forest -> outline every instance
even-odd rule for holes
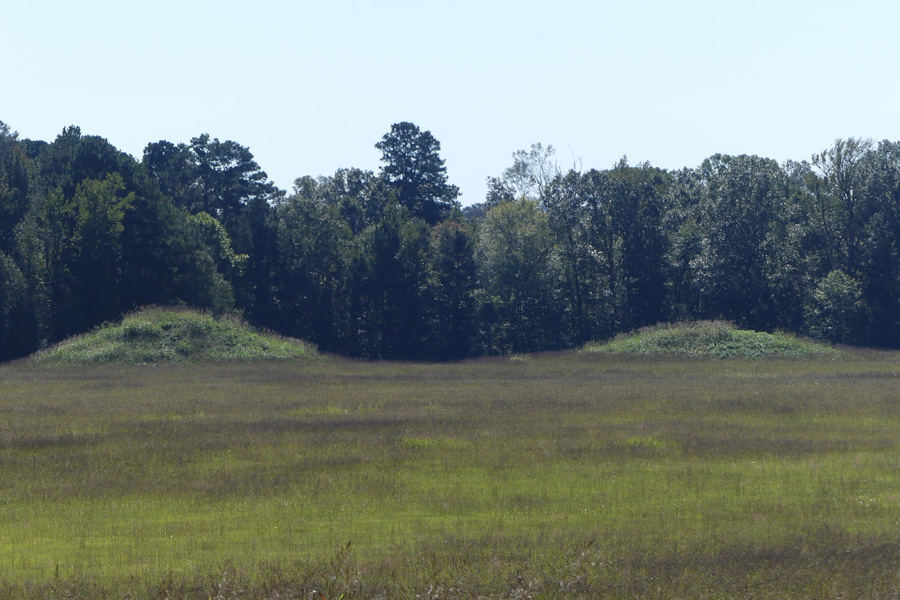
[[[98,137],[69,126],[52,142],[24,139],[0,121],[0,361],[21,357],[146,305],[189,305],[217,313],[236,312],[256,326],[315,343],[324,352],[364,358],[447,360],[483,355],[569,348],[658,322],[720,318],[759,331],[787,330],[835,343],[900,348],[900,142],[843,139],[807,160],[782,163],[760,156],[715,154],[695,168],[667,170],[622,159],[608,169],[560,168],[552,147],[539,144],[513,153],[510,168],[490,179],[483,202],[462,207],[458,188],[450,183],[437,138],[410,122],[396,123],[376,144],[384,163],[377,172],[348,167],[326,176],[300,176],[289,193],[272,184],[247,147],[204,134],[185,142],[149,142],[139,160]]]

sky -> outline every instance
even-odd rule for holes
[[[483,201],[487,176],[498,176],[512,164],[512,153],[536,143],[555,146],[561,168],[606,169],[626,155],[631,164],[647,161],[664,169],[695,167],[712,154],[754,154],[779,160],[806,160],[847,136],[900,141],[900,35],[900,3],[868,0],[849,2],[773,0],[742,2],[691,0],[575,1],[344,1],[116,0],[5,2],[0,15],[0,119],[25,138],[52,141],[66,126],[76,125],[140,159],[147,143],[163,140],[186,143],[201,133],[247,146],[275,184],[290,192],[295,178],[333,174],[338,168],[380,169],[380,153],[374,146],[395,122],[411,121],[440,141],[450,183],[461,188],[463,205]]]

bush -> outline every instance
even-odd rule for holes
[[[621,335],[605,343],[592,342],[583,347],[585,351],[643,355],[667,355],[724,359],[737,358],[786,357],[795,358],[811,356],[838,355],[838,351],[826,346],[808,341],[786,333],[768,333],[736,329],[732,324],[722,321],[702,321],[680,324],[662,324]]]
[[[216,316],[195,310],[171,308],[148,308],[128,315],[119,324],[107,324],[91,332],[65,341],[35,355],[34,359],[41,363],[87,364],[104,363],[142,364],[185,361],[213,361],[308,358],[319,354],[310,344],[295,339],[282,337],[257,331],[238,318],[226,316]]]
[[[851,343],[859,341],[866,310],[861,287],[857,281],[842,271],[836,269],[820,280],[804,307],[805,321],[808,333],[814,338],[827,340],[836,343]]]

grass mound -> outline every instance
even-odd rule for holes
[[[190,309],[172,308],[147,308],[128,315],[119,323],[103,325],[93,331],[62,342],[33,356],[36,362],[47,364],[98,364],[103,363],[142,364],[184,362],[240,361],[274,359],[294,359],[318,356],[318,352],[309,344],[293,339],[260,332],[237,318],[226,316],[218,317],[211,314]]]
[[[756,358],[773,357],[796,358],[832,356],[841,355],[839,351],[829,346],[802,339],[786,333],[769,333],[737,329],[732,324],[721,321],[702,321],[698,322],[675,324],[662,324],[619,336],[608,342],[587,344],[583,350],[590,352],[603,352],[640,355],[669,355],[690,357],[728,359],[733,358]]]

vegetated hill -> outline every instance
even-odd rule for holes
[[[217,316],[191,309],[151,307],[126,315],[120,323],[104,325],[90,332],[62,342],[33,356],[36,362],[47,364],[97,364],[104,363],[141,364],[185,362],[235,361],[308,358],[320,356],[316,349],[308,343],[258,331],[234,316]]]
[[[663,324],[641,329],[631,333],[620,335],[608,342],[590,343],[584,347],[584,351],[642,355],[669,355],[690,357],[727,359],[732,358],[753,358],[776,357],[795,358],[833,356],[839,356],[843,353],[829,346],[784,333],[769,333],[738,329],[730,323],[722,321],[700,321],[691,323]]]

